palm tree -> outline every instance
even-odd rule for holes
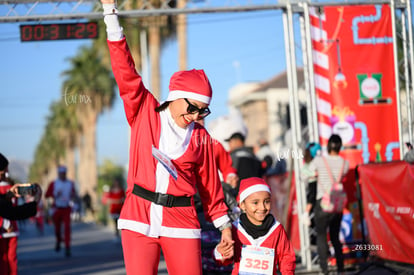
[[[63,100],[60,100],[52,103],[50,107],[50,113],[47,118],[47,122],[44,133],[36,149],[34,160],[30,170],[30,178],[35,181],[48,182],[52,180],[56,175],[56,167],[60,164],[66,164],[68,167],[68,177],[74,179],[75,177],[75,150],[79,134],[79,127],[75,116],[71,115],[73,107],[67,106]]]
[[[55,117],[54,120],[53,127],[57,133],[61,142],[61,145],[64,149],[64,154],[60,160],[60,164],[65,164],[68,168],[68,178],[75,179],[76,177],[75,151],[79,144],[80,140],[81,131],[79,123],[76,116],[73,115],[75,109],[75,105],[71,105],[63,98],[58,102],[51,105],[51,110]]]
[[[41,139],[37,147],[35,152],[34,161],[30,168],[29,175],[29,180],[32,182],[36,182],[42,185],[47,184],[51,181],[51,168],[56,166],[58,162],[57,160],[61,154],[60,147],[56,144],[58,144],[57,137],[49,132],[51,130],[46,130]]]
[[[177,16],[177,29],[178,51],[178,58],[178,66],[179,70],[183,70],[187,69],[187,18],[185,14],[181,14]],[[177,8],[184,8],[186,3],[186,0],[177,0]]]
[[[175,36],[176,32],[176,17],[168,16],[158,16],[154,17],[149,17],[144,19],[145,25],[147,26],[148,30],[149,53],[150,57],[151,83],[151,90],[155,97],[159,99],[161,98],[160,71],[160,59],[162,46],[165,45],[168,40]],[[153,8],[157,9],[162,7],[163,1],[159,0],[152,0],[151,3]],[[177,5],[177,1],[173,0],[168,3],[169,8],[175,8]]]
[[[74,107],[74,114],[78,121],[81,134],[79,142],[79,161],[78,180],[81,194],[89,193],[95,201],[96,197],[95,190],[97,183],[97,168],[96,145],[96,128],[98,117],[105,109],[112,107],[115,97],[115,81],[111,73],[108,68],[104,66],[98,53],[93,47],[87,47],[85,46],[80,48],[78,54],[74,57],[69,59],[71,66],[69,70],[62,72],[65,79],[63,84],[64,90],[62,95],[67,105]]]

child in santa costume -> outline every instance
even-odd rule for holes
[[[171,77],[168,96],[165,102],[160,104],[144,85],[141,76],[136,72],[134,63],[122,30],[119,24],[116,7],[113,0],[103,0],[104,20],[107,28],[108,44],[113,72],[124,104],[125,114],[131,130],[129,164],[126,197],[117,226],[121,231],[124,260],[127,274],[157,274],[161,248],[170,275],[202,275],[201,256],[201,230],[195,207],[193,197],[198,189],[204,206],[206,218],[222,231],[222,241],[232,247],[231,226],[214,158],[213,145],[209,142],[198,142],[211,139],[204,127],[194,122],[207,116],[210,112],[208,108],[212,95],[212,90],[208,79],[203,70],[179,71]]]
[[[234,256],[232,256],[232,247],[227,244],[222,242],[217,245],[214,254],[215,259],[222,264],[229,264],[234,263],[233,274],[263,274],[270,275],[277,274],[278,268],[282,275],[294,274],[295,268],[295,254],[292,246],[282,225],[270,214],[271,200],[271,193],[269,185],[261,178],[253,177],[241,180],[238,196],[238,200],[240,207],[243,212],[238,220],[234,222],[232,228],[234,240]]]

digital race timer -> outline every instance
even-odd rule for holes
[[[22,42],[33,41],[57,40],[70,39],[93,39],[98,37],[98,27],[96,22],[89,22],[85,23],[76,23],[54,24],[44,24],[20,25],[20,34]]]

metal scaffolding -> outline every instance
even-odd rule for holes
[[[396,75],[398,98],[401,92],[399,88],[402,80],[405,87],[406,99],[398,101],[398,108],[400,136],[400,148],[403,148],[403,142],[413,142],[413,103],[414,93],[413,89],[414,69],[412,21],[410,0],[340,1],[331,2],[256,0],[210,1],[194,0],[187,1],[185,8],[170,8],[170,0],[161,1],[160,8],[154,8],[150,0],[142,0],[141,8],[134,10],[124,10],[123,6],[128,4],[129,0],[125,0],[119,6],[119,17],[137,17],[186,14],[207,13],[242,12],[266,10],[283,10],[283,17],[286,61],[287,67],[288,85],[290,97],[290,114],[292,129],[292,151],[298,151],[301,147],[301,128],[297,81],[297,51],[302,53],[304,69],[305,88],[308,95],[308,118],[311,140],[318,141],[318,134],[316,110],[315,87],[313,76],[312,45],[310,35],[309,7],[316,6],[353,5],[376,4],[390,4],[392,11],[393,29],[394,37],[400,36],[403,47],[403,57],[399,60],[395,49],[394,55]],[[66,20],[102,19],[102,12],[100,2],[96,0],[63,0],[58,1],[38,0],[0,0],[0,23],[25,22],[38,22]],[[309,229],[302,221],[302,215],[299,214],[300,235],[301,247],[300,255],[302,264],[308,271],[314,268],[309,239]],[[304,185],[297,183],[298,213],[302,213],[306,204],[305,189]],[[295,19],[299,21],[301,41],[296,44],[295,40]],[[299,171],[302,165],[298,158],[293,158],[295,171]],[[402,29],[401,34],[396,34],[395,25],[399,19]],[[300,183],[299,173],[295,173],[295,182]],[[406,112],[405,119],[402,119],[401,109]],[[302,45],[300,49],[296,49],[298,45]]]
[[[61,1],[51,0],[40,0],[36,1],[32,0],[0,0],[0,22],[23,22],[34,21],[39,22],[43,21],[58,20],[97,19],[102,18],[101,5],[98,0],[65,0]],[[142,0],[139,8],[134,10],[123,10],[123,6],[128,6],[131,0],[119,1],[118,9],[120,10],[119,15],[123,17],[138,17],[168,15],[203,13],[234,12],[241,12],[263,10],[271,10],[283,8],[284,4],[279,4],[274,0],[249,0],[218,1],[188,0],[184,8],[172,8],[170,4],[177,1],[169,0],[161,0],[159,8],[154,7],[150,0]]]

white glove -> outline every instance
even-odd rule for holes
[[[8,230],[9,229],[11,225],[10,220],[6,219],[3,219],[3,222],[2,227],[6,230]]]
[[[311,221],[309,215],[309,213],[308,212],[304,212],[302,216],[302,219],[304,224],[309,227],[311,225]]]

